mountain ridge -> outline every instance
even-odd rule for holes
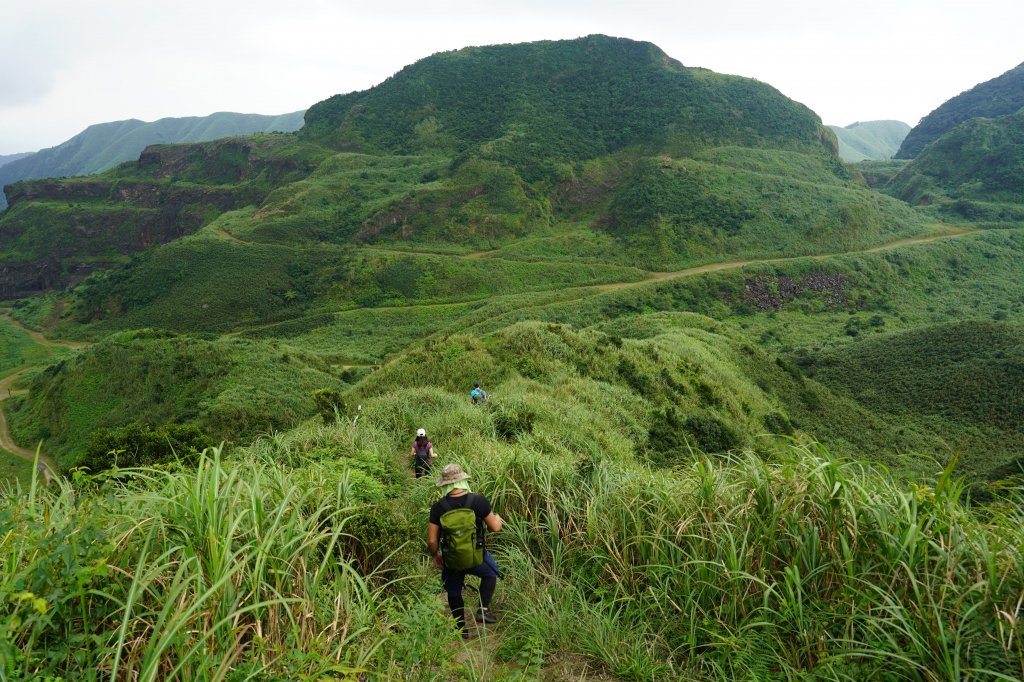
[[[833,125],[828,126],[837,136],[839,144],[839,155],[844,161],[852,163],[867,160],[883,160],[891,158],[898,150],[903,140],[911,129],[909,125],[901,121],[889,120],[875,120],[877,121],[856,122],[844,127]]]
[[[0,187],[22,180],[45,178],[90,175],[107,170],[121,163],[135,160],[148,145],[212,141],[216,139],[265,132],[293,132],[301,127],[304,110],[280,115],[242,114],[231,112],[217,112],[208,116],[170,117],[150,122],[134,119],[94,124],[61,144],[22,157],[0,166]],[[7,206],[6,193],[0,193],[0,209]]]
[[[994,78],[976,85],[945,102],[926,116],[908,133],[895,157],[899,159],[911,159],[918,155],[925,147],[960,124],[974,118],[992,118],[1012,114],[1024,107],[1024,62]]]

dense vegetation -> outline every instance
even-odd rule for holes
[[[948,100],[920,121],[906,136],[896,156],[901,159],[910,159],[915,157],[928,145],[961,124],[976,118],[995,118],[1015,113],[1024,106],[1024,63],[999,76],[976,86]]]
[[[93,125],[59,145],[33,153],[0,158],[0,190],[4,186],[21,180],[89,175],[104,171],[122,163],[136,160],[146,147],[153,144],[169,144],[210,141],[230,137],[265,132],[292,132],[301,128],[304,112],[299,111],[278,116],[221,112],[201,117],[167,118],[149,123],[134,119]],[[0,191],[0,210],[7,206],[6,196]]]
[[[841,159],[851,163],[866,160],[883,160],[892,158],[899,149],[902,142],[910,130],[910,126],[901,121],[884,120],[878,121],[857,122],[844,127],[832,125],[828,126],[836,135],[839,143],[838,151]]]
[[[807,148],[820,145],[821,125],[814,113],[761,82],[684,67],[652,44],[595,35],[574,40],[470,48],[434,55],[411,65],[371,90],[335,96],[309,108],[302,136],[341,148],[408,153],[430,149],[464,158],[470,152],[511,164],[529,181],[563,173],[556,164],[597,157],[637,144],[683,153],[696,147],[733,143]]]
[[[1011,220],[1018,221],[1022,219],[1019,206],[1024,200],[1024,107],[1019,112],[994,119],[977,118],[962,124],[944,135],[924,150],[890,182],[890,191],[909,203],[929,203],[947,197],[956,201],[949,210],[969,218],[988,219],[998,210],[1011,216]],[[985,206],[985,203],[1013,204],[1018,206]]]
[[[1005,120],[967,122],[912,161],[841,164],[833,137],[809,111],[761,83],[684,67],[646,43],[593,36],[579,40],[460,50],[423,59],[372,90],[332,98],[310,109],[304,132],[146,149],[139,160],[91,178],[17,183],[0,227],[0,295],[47,292],[9,303],[12,318],[53,338],[88,339],[83,349],[52,347],[0,317],[0,379],[16,393],[3,403],[18,445],[40,442],[62,474],[47,487],[24,459],[0,485],[0,679],[33,679],[636,680],[1011,680],[1024,675],[1020,622],[1024,430],[1021,420],[1024,210],[1012,188],[1016,134]],[[425,426],[444,462],[460,462],[508,523],[491,544],[506,574],[494,605],[502,620],[460,646],[420,546],[434,486],[409,474],[408,441]],[[873,190],[912,178],[912,205]],[[482,381],[493,400],[475,408],[466,397],[472,381]],[[984,160],[1001,149],[1007,163],[996,169]]]
[[[227,339],[206,340],[150,330],[141,330],[114,335],[68,359],[48,367],[28,384],[29,395],[26,399],[13,398],[8,409],[12,430],[19,442],[34,443],[43,440],[62,466],[75,466],[97,455],[86,447],[96,430],[122,428],[135,424],[151,427],[180,422],[202,428],[212,442],[247,440],[260,433],[295,423],[313,411],[312,390],[322,387],[338,387],[342,384],[328,364],[298,349],[275,342]]]
[[[639,432],[635,394],[554,369],[544,381],[510,377],[495,387],[490,407],[471,408],[463,393],[430,386],[388,393],[379,374],[358,423],[310,424],[287,434],[264,438],[225,462],[215,454],[189,469],[123,471],[110,478],[79,479],[76,494],[88,496],[86,515],[68,482],[59,489],[7,493],[2,515],[5,566],[5,674],[10,677],[200,679],[228,675],[357,679],[521,680],[553,675],[568,679],[669,679],[1013,679],[1021,674],[1021,637],[1010,618],[1023,585],[1020,503],[978,511],[963,506],[953,479],[907,488],[877,473],[835,460],[821,449],[763,445],[756,454],[733,457],[690,456],[671,469],[648,469],[632,457]],[[462,462],[508,523],[490,542],[506,574],[493,607],[502,615],[499,628],[480,629],[466,649],[449,645],[456,635],[434,594],[433,575],[416,551],[433,486],[397,473],[410,427],[422,424],[445,437],[444,461]],[[478,370],[479,355],[434,352],[423,369],[430,376]]]

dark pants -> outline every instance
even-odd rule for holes
[[[414,467],[415,477],[418,478],[429,474],[430,470],[430,460],[422,458],[418,457],[414,457]]]
[[[464,602],[462,594],[466,575],[472,575],[480,578],[480,601],[482,607],[488,608],[496,588],[497,579],[500,574],[499,568],[490,552],[485,550],[483,562],[476,567],[462,571],[444,568],[441,576],[452,613],[459,627],[465,628]]]

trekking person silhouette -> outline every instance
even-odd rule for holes
[[[435,455],[432,443],[428,438],[424,428],[419,428],[412,444],[411,455],[413,459],[414,470],[416,478],[429,474]]]
[[[495,532],[502,530],[503,522],[500,516],[492,511],[490,503],[485,496],[471,492],[467,480],[471,477],[457,464],[448,464],[443,467],[441,477],[435,481],[443,496],[430,508],[427,537],[427,548],[441,574],[450,609],[463,638],[468,638],[465,619],[465,606],[462,594],[466,574],[480,577],[480,606],[475,615],[476,622],[488,624],[497,622],[489,608],[501,572],[491,554],[485,547],[485,529]]]
[[[478,382],[474,382],[473,389],[469,394],[470,400],[473,405],[477,405],[490,399],[487,393],[481,389],[481,384]]]

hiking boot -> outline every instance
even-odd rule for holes
[[[478,623],[493,624],[497,622],[496,617],[492,615],[488,608],[480,608],[475,615],[475,618]]]

